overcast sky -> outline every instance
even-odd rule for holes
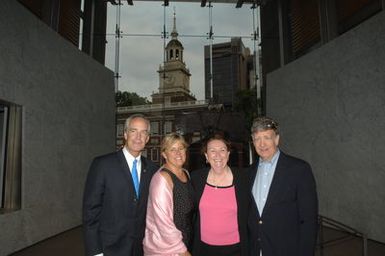
[[[163,50],[164,44],[161,34],[163,30],[164,16],[164,8],[161,2],[149,2],[135,1],[133,6],[127,5],[126,1],[122,1],[121,14],[121,30],[124,35],[120,40],[120,65],[119,72],[121,76],[119,83],[119,91],[125,91],[134,92],[151,100],[150,95],[154,92],[158,92],[159,80],[157,71],[163,62]],[[169,36],[172,30],[174,7],[176,12],[176,27],[179,34],[178,38],[184,47],[184,61],[191,72],[190,85],[190,90],[198,100],[204,99],[204,46],[209,44],[207,37],[209,29],[209,7],[200,7],[200,3],[176,3],[171,1],[166,9],[166,30]],[[245,5],[241,8],[235,8],[235,4],[213,4],[212,15],[214,37],[213,44],[229,41],[231,37],[238,36],[244,37],[241,41],[253,52],[255,43],[250,38],[253,31],[253,17],[250,5]],[[115,71],[115,39],[116,7],[108,4],[108,12],[106,62],[106,66]],[[172,37],[166,38],[166,44]],[[144,36],[134,36],[140,34]],[[220,38],[223,36],[228,38]]]

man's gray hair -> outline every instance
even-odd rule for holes
[[[277,136],[279,133],[279,127],[278,123],[271,118],[267,117],[258,117],[253,120],[253,123],[251,129],[251,133],[253,137],[254,133],[260,131],[273,130],[276,134]]]
[[[149,135],[151,130],[150,127],[150,122],[149,120],[145,115],[141,114],[134,114],[130,116],[126,119],[124,127],[124,131],[127,131],[132,120],[136,118],[141,118],[145,120],[147,124],[148,128],[148,133]]]

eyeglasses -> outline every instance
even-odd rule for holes
[[[263,120],[258,120],[254,122],[253,126],[254,130],[266,130],[270,129],[277,130],[278,128],[278,123],[270,119],[261,119]]]
[[[273,121],[268,121],[264,123],[264,125],[267,129],[271,129],[276,130],[277,128],[277,123]]]

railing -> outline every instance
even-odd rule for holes
[[[209,100],[200,100],[196,101],[192,101],[176,102],[161,104],[153,104],[141,105],[122,107],[118,107],[117,110],[118,113],[127,112],[143,111],[158,110],[163,108],[170,109],[184,108],[202,106],[207,105],[209,104]]]
[[[352,228],[344,224],[326,217],[319,215],[318,219],[319,227],[319,242],[317,245],[320,253],[319,256],[324,256],[324,248],[343,241],[354,238],[362,238],[362,256],[368,256],[368,246],[367,235]],[[325,241],[324,232],[325,227],[328,227],[344,233],[341,236]]]

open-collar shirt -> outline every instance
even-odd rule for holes
[[[261,217],[266,202],[275,171],[280,152],[278,149],[270,161],[263,161],[260,157],[256,177],[253,184],[252,193],[257,206]]]

